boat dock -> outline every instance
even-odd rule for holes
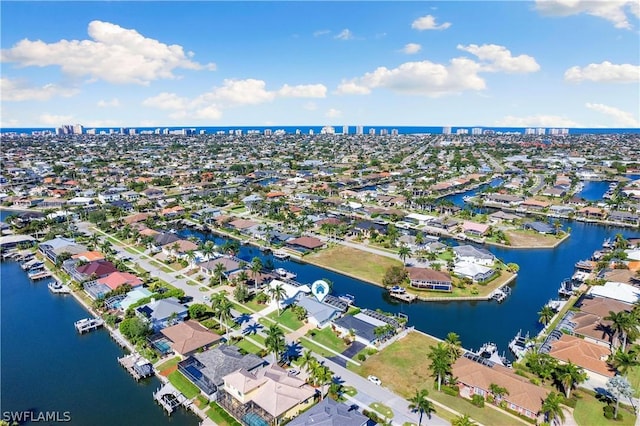
[[[31,272],[28,275],[29,278],[34,281],[40,280],[45,278],[49,278],[53,275],[48,271],[44,270],[43,271]]]
[[[71,293],[70,287],[64,284],[55,281],[53,282],[48,284],[48,287],[51,292],[55,294],[67,294]]]
[[[290,255],[287,253],[281,250],[277,250],[273,252],[273,257],[279,260],[284,260],[288,259]]]
[[[389,297],[409,303],[413,302],[417,299],[417,295],[411,294],[406,292],[405,288],[398,286],[393,286],[389,291]]]
[[[118,361],[136,381],[149,377],[154,374],[153,367],[151,363],[147,360],[136,353],[134,353],[118,358]]]
[[[95,330],[103,326],[105,321],[100,318],[85,318],[75,322],[74,325],[77,331],[81,334]]]
[[[496,289],[491,295],[491,299],[495,300],[499,303],[503,302],[508,296],[511,292],[511,288],[507,286],[503,286],[503,287]]]
[[[187,398],[182,394],[170,383],[165,383],[162,387],[157,390],[153,394],[154,399],[166,410],[169,415],[179,406],[188,402]]]

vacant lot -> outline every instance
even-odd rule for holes
[[[511,247],[535,247],[546,248],[553,247],[558,244],[561,240],[552,235],[540,234],[534,231],[526,230],[509,230],[504,232],[511,243]]]
[[[344,246],[337,246],[309,255],[304,258],[308,262],[356,277],[371,282],[381,285],[383,277],[387,269],[392,266],[401,266],[402,264],[399,260]]]

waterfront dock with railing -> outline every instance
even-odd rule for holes
[[[168,415],[169,415],[179,406],[188,402],[187,398],[174,387],[171,383],[167,382],[160,388],[156,390],[153,394],[154,399],[164,408]]]
[[[55,281],[48,284],[48,287],[51,292],[55,294],[67,294],[71,293],[71,291],[70,287],[57,281]]]
[[[136,381],[149,377],[154,374],[153,365],[147,360],[138,354],[137,353],[134,353],[118,358],[118,361]]]
[[[95,330],[103,326],[105,321],[100,318],[85,318],[75,322],[74,325],[77,331],[81,334]]]

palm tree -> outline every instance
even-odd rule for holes
[[[398,254],[404,265],[406,258],[410,256],[411,255],[411,251],[409,247],[405,245],[403,245],[399,248],[398,253]]]
[[[193,250],[187,250],[185,253],[186,256],[191,266],[195,266],[194,263],[194,262],[196,258],[195,251]]]
[[[228,299],[224,293],[217,293],[214,297],[212,303],[212,308],[214,312],[218,317],[221,324],[224,324],[227,336],[229,332],[228,321],[232,320],[231,308],[233,307],[233,303]]]
[[[412,411],[419,411],[419,425],[421,425],[422,418],[424,413],[426,413],[428,418],[431,419],[431,413],[435,411],[432,403],[427,399],[428,392],[425,388],[420,390],[416,390],[416,394],[411,398],[409,399],[410,405],[409,403],[408,408]]]
[[[276,324],[271,324],[267,330],[267,336],[265,340],[265,345],[269,351],[273,354],[273,363],[275,364],[280,353],[282,353],[285,349],[285,344],[284,333],[282,329]]]
[[[277,284],[277,285],[267,288],[267,292],[272,299],[276,301],[277,308],[278,312],[278,316],[280,316],[280,301],[283,300],[286,295],[286,291],[285,290],[281,284]]]
[[[89,236],[89,242],[92,247],[95,248],[97,247],[99,242],[99,238],[98,234],[94,233]]]
[[[252,277],[254,281],[254,288],[257,293],[257,278],[261,271],[263,267],[262,260],[258,257],[254,257],[251,262],[251,264],[250,269],[252,273]]]
[[[300,361],[299,365],[301,369],[303,369],[307,372],[311,370],[311,367],[314,361],[318,362],[317,361],[313,354],[310,350],[306,349],[308,350],[304,350],[301,356],[299,361]]]
[[[611,327],[613,333],[618,335],[622,342],[621,348],[625,352],[627,337],[630,335],[635,337],[637,334],[638,319],[628,311],[621,311],[619,312],[609,311],[609,315],[602,319],[612,322]]]
[[[494,383],[491,383],[489,387],[489,391],[493,394],[494,397],[496,402],[500,401],[504,395],[509,395],[509,391],[505,388],[498,385]]]
[[[452,420],[451,425],[454,426],[476,426],[477,424],[470,418],[468,414],[458,416]]]
[[[454,332],[449,332],[446,337],[445,340],[452,362],[453,362],[462,355],[460,338],[458,334]]]
[[[564,390],[567,400],[570,396],[570,394],[573,387],[587,380],[587,375],[582,368],[569,361],[568,363],[558,365],[555,372],[556,379],[560,382]]]
[[[226,269],[225,265],[221,263],[217,263],[214,268],[214,277],[218,277],[220,285],[222,285],[223,278],[226,271]]]
[[[611,355],[610,359],[610,363],[621,375],[626,376],[627,371],[631,368],[640,365],[637,352],[630,350],[629,352],[625,352],[620,349],[618,349],[615,353]]]
[[[214,246],[213,242],[209,240],[204,243],[200,249],[204,257],[208,260],[213,253],[214,251]]]
[[[561,406],[560,405],[563,401],[563,396],[560,394],[555,392],[551,392],[543,402],[541,409],[541,411],[544,415],[546,420],[550,423],[558,419],[560,419],[562,423],[565,419],[565,416]]]
[[[333,378],[333,373],[328,367],[323,365],[319,365],[319,367],[314,370],[314,375],[316,379],[316,383],[322,387],[320,395],[322,400],[324,396],[325,392],[324,387],[332,382]]]
[[[430,367],[432,374],[437,377],[438,391],[440,391],[443,377],[450,372],[452,363],[448,347],[444,343],[440,342],[435,346],[432,346],[429,351],[428,355],[427,355],[431,362]]]
[[[113,249],[112,248],[112,243],[107,239],[106,239],[100,244],[100,248],[101,250],[104,254],[108,254],[112,253]]]
[[[555,315],[555,311],[549,306],[544,306],[538,313],[539,318],[539,322],[543,324],[545,326],[547,326],[551,320]]]

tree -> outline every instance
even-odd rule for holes
[[[310,350],[306,349],[307,350],[304,350],[300,358],[299,363],[300,368],[303,369],[308,372],[310,371],[314,361],[317,362],[316,358],[314,357],[312,352]]]
[[[265,345],[269,351],[273,354],[273,363],[275,364],[279,356],[285,349],[285,344],[284,333],[282,329],[276,324],[271,324],[267,330],[267,335],[265,339]]]
[[[545,326],[547,326],[551,320],[555,315],[555,311],[549,306],[544,306],[538,313],[539,318],[539,322],[543,324]]]
[[[395,286],[403,284],[408,276],[408,272],[404,267],[400,266],[392,266],[387,269],[383,278],[383,284],[386,288]]]
[[[497,404],[503,397],[505,395],[509,395],[509,391],[505,388],[498,385],[492,382],[489,386],[489,390],[494,397]]]
[[[409,403],[408,407],[412,412],[415,411],[419,412],[419,425],[421,425],[422,418],[424,413],[426,413],[428,418],[431,419],[431,413],[435,411],[432,403],[427,399],[428,393],[427,389],[416,390],[415,395],[409,399],[410,405]]]
[[[195,303],[191,305],[190,305],[188,309],[190,318],[194,319],[198,319],[204,317],[206,314],[208,310],[207,306],[203,304]]]
[[[565,420],[565,416],[561,406],[560,405],[563,401],[563,397],[561,394],[554,392],[550,392],[546,399],[543,402],[541,409],[541,411],[544,415],[547,422],[555,421],[555,420],[559,419],[563,422]]]
[[[447,346],[444,343],[440,342],[435,346],[430,347],[429,352],[427,356],[431,362],[430,367],[433,376],[437,377],[438,391],[440,391],[443,377],[451,372],[451,366],[452,362],[450,356]]]
[[[468,414],[458,416],[452,420],[451,425],[454,426],[477,426],[477,423],[476,423],[470,418]]]
[[[249,297],[249,292],[246,284],[242,283],[239,283],[234,290],[234,297],[238,302],[242,303],[246,301]]]
[[[222,285],[223,279],[227,270],[225,265],[221,263],[217,263],[214,268],[214,277],[216,277],[219,282],[220,285]]]
[[[406,259],[411,255],[411,250],[408,246],[404,245],[403,245],[399,248],[398,253],[398,254],[404,265],[406,263]]]
[[[218,316],[219,322],[225,326],[226,334],[229,334],[228,323],[232,318],[231,310],[233,306],[232,302],[228,299],[224,293],[216,293],[212,301],[212,307],[214,314]]]
[[[632,350],[625,352],[619,349],[611,355],[610,359],[610,363],[621,375],[626,376],[628,369],[640,365],[640,361],[638,358],[638,354],[636,351]]]
[[[135,343],[143,339],[148,335],[151,331],[147,323],[143,320],[137,317],[131,317],[123,320],[120,324],[119,329],[122,334],[128,339],[132,342]]]
[[[314,370],[314,375],[316,379],[316,383],[322,387],[320,395],[322,400],[324,398],[325,390],[325,386],[331,383],[333,379],[333,373],[327,366],[321,365]]]
[[[256,292],[257,290],[257,285],[258,281],[257,278],[261,271],[263,267],[262,260],[258,257],[254,257],[251,262],[250,270],[251,270],[254,283],[254,288]]]
[[[272,299],[276,301],[278,316],[280,316],[280,301],[284,299],[286,296],[286,292],[285,290],[281,284],[277,284],[277,285],[267,288],[267,292]]]
[[[457,333],[453,332],[449,332],[446,337],[445,340],[452,362],[455,362],[462,354],[460,337]]]
[[[619,402],[621,397],[626,397],[631,401],[634,391],[631,385],[625,377],[619,376],[614,376],[607,381],[606,387],[608,392],[613,395],[616,401],[616,404],[614,412],[614,420],[617,419],[619,406]]]
[[[609,315],[602,319],[612,322],[611,327],[614,335],[618,335],[621,340],[621,349],[625,352],[627,337],[629,336],[636,337],[638,333],[637,328],[639,322],[637,318],[628,311],[621,311],[619,312],[609,311]]]
[[[570,397],[570,394],[573,387],[587,380],[588,377],[582,368],[569,361],[567,364],[558,364],[555,373],[556,378],[563,388],[567,399]]]

